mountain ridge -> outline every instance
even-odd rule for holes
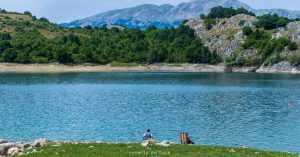
[[[254,9],[245,3],[241,2],[238,0],[193,0],[193,1],[181,3],[177,5],[165,4],[159,5],[149,4],[145,4],[133,7],[121,9],[116,9],[98,14],[85,18],[73,21],[69,23],[62,23],[61,26],[68,27],[83,27],[89,25],[95,27],[100,27],[106,24],[121,25],[126,26],[130,28],[146,28],[149,26],[153,25],[159,28],[171,27],[180,25],[183,20],[187,19],[196,18],[201,14],[205,14],[209,13],[210,9],[217,6],[229,7],[238,8],[242,7],[259,15],[271,13],[276,13],[280,16],[291,18],[300,18],[300,11],[294,11],[282,9]]]

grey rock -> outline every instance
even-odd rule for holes
[[[151,144],[155,144],[157,142],[153,139],[148,139],[150,140],[146,140],[142,143],[140,144],[144,147],[146,147]]]
[[[12,143],[3,143],[5,144],[0,144],[0,155],[7,155],[7,153],[8,149],[14,147],[14,144]]]
[[[17,155],[20,151],[18,147],[11,147],[13,148],[9,148],[7,152],[7,155]]]
[[[8,143],[8,141],[3,139],[0,139],[0,144],[7,143]]]
[[[31,143],[24,143],[23,146],[24,149],[27,149],[31,147],[32,146]]]
[[[170,146],[170,142],[169,142],[165,140],[161,142],[156,144],[156,145],[164,147],[169,147]]]
[[[41,147],[45,145],[49,142],[47,139],[43,138],[39,139],[38,139],[33,142],[32,146],[35,147]]]

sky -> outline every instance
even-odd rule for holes
[[[187,2],[191,0],[0,0],[0,8],[5,9],[9,11],[15,11],[19,12],[30,11],[34,15],[38,17],[47,17],[50,21],[58,23],[69,22],[74,20],[83,18],[103,12],[108,11],[114,9],[118,9],[130,7],[135,6],[142,4],[156,4],[158,5],[167,3],[171,4],[176,5],[182,2]],[[300,10],[300,0],[239,0],[245,3],[256,9],[277,8],[293,10]]]

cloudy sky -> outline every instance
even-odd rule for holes
[[[65,22],[69,22],[73,20],[82,18],[113,9],[116,9],[129,7],[147,3],[148,4],[162,4],[169,3],[175,5],[182,2],[187,2],[191,0],[0,0],[0,7],[10,11],[16,11],[20,12],[29,11],[35,15],[39,17],[45,17],[51,20],[49,21],[60,23]],[[252,7],[257,9],[264,8],[280,8],[294,10],[300,10],[300,0],[240,0],[246,3]]]

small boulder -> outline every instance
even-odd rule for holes
[[[20,142],[16,142],[14,145],[16,146],[14,147],[23,148],[23,146],[24,144]]]
[[[3,143],[5,144],[0,144],[0,155],[7,155],[7,153],[8,149],[14,147],[14,144],[12,143]]]
[[[18,147],[11,147],[13,148],[9,148],[7,152],[7,155],[16,155],[20,152]]]
[[[146,140],[142,143],[140,144],[144,147],[146,147],[150,144],[154,144],[157,142],[153,139],[148,139],[150,140]]]
[[[0,139],[0,144],[7,143],[8,143],[8,141],[3,139]]]
[[[40,138],[42,139],[38,139],[33,142],[33,147],[41,147],[47,144],[49,141],[44,138]]]
[[[163,141],[159,143],[156,144],[156,145],[165,147],[169,147],[170,146],[170,142],[169,142],[165,140],[166,141]]]
[[[31,143],[24,143],[23,145],[23,149],[27,149],[31,147],[32,146]]]

